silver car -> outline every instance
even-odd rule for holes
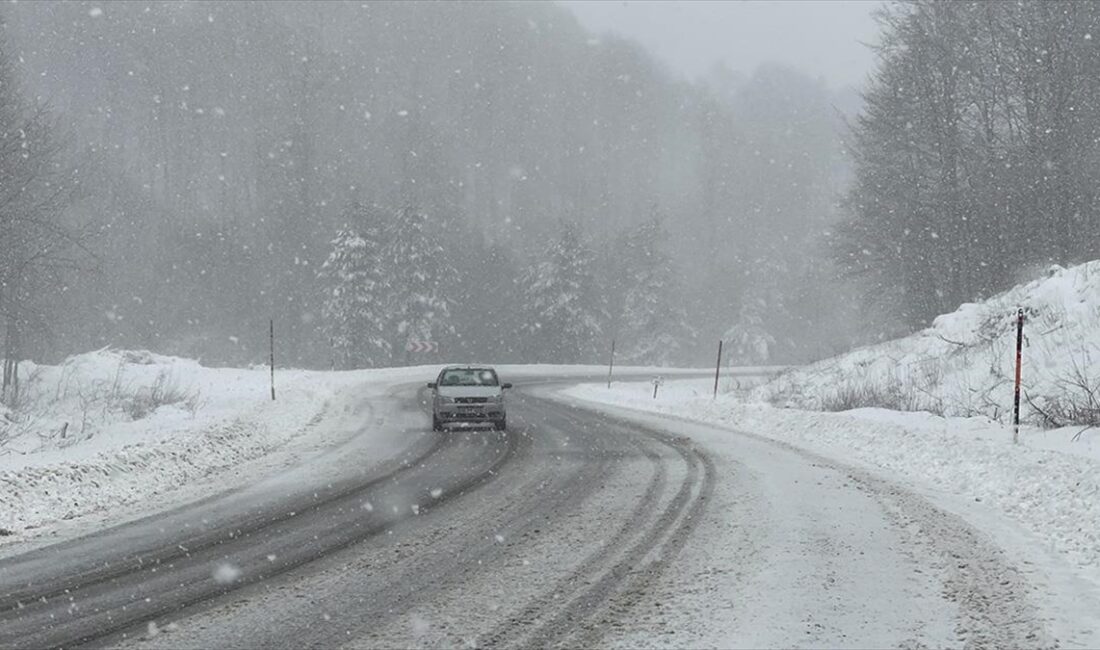
[[[506,430],[506,413],[503,390],[511,388],[513,384],[500,382],[494,368],[482,366],[449,366],[442,369],[436,381],[427,384],[433,391],[433,430],[440,431],[449,423],[491,423],[495,430]]]

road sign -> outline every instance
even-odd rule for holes
[[[405,348],[407,352],[418,353],[432,353],[437,352],[439,347],[437,342],[433,341],[423,341],[415,339],[409,339],[406,344]]]

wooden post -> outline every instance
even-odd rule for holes
[[[1017,318],[1016,362],[1015,371],[1014,412],[1014,427],[1013,440],[1014,444],[1018,444],[1020,419],[1020,402],[1021,388],[1022,366],[1022,350],[1023,336],[1024,312],[1022,308],[1018,309]]]
[[[721,367],[722,351],[723,342],[720,339],[718,346],[718,350],[716,368],[714,386],[714,391],[713,396],[715,400],[716,398],[719,384],[720,368]]]
[[[271,319],[269,323],[270,364],[271,401],[276,401],[275,380],[275,375],[274,336],[274,330],[273,319]]]
[[[608,375],[607,386],[609,390],[611,388],[613,367],[614,362],[615,348],[615,339],[612,340],[611,349]]]

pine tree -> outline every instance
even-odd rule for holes
[[[325,298],[322,309],[324,329],[331,343],[334,366],[342,368],[378,367],[391,361],[391,342],[387,336],[389,321],[386,307],[391,281],[382,264],[383,234],[377,211],[354,203],[346,212],[347,222],[332,242],[332,251],[319,273],[325,288]]]
[[[538,362],[578,363],[593,361],[602,332],[602,325],[605,315],[593,270],[594,264],[593,254],[583,242],[577,225],[566,221],[558,239],[551,244],[544,261],[530,268],[523,278],[523,285],[526,289],[524,333],[529,347],[529,358]]]
[[[455,271],[448,261],[438,235],[440,229],[437,224],[430,223],[426,214],[414,208],[406,207],[398,212],[390,227],[390,235],[383,255],[387,272],[392,279],[388,284],[390,290],[386,303],[391,324],[388,331],[395,360],[412,361],[405,351],[406,344],[411,340],[440,343],[452,337],[454,332],[449,301],[444,287],[446,280],[454,275]],[[424,357],[416,361],[427,361]]]
[[[727,331],[723,337],[728,347],[727,360],[730,365],[764,365],[771,362],[777,340],[768,330],[765,325],[766,300],[762,291],[751,288],[746,295],[739,311],[737,323]]]
[[[622,250],[621,264],[624,271],[616,290],[622,293],[622,306],[617,337],[623,344],[622,362],[636,364],[667,365],[677,358],[684,345],[695,336],[688,324],[686,314],[678,301],[678,292],[670,257],[660,244],[667,238],[660,217],[655,214],[626,237]]]

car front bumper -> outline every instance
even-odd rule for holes
[[[498,421],[505,418],[505,409],[501,403],[482,403],[480,404],[442,404],[435,407],[435,415],[441,422],[481,422]]]

